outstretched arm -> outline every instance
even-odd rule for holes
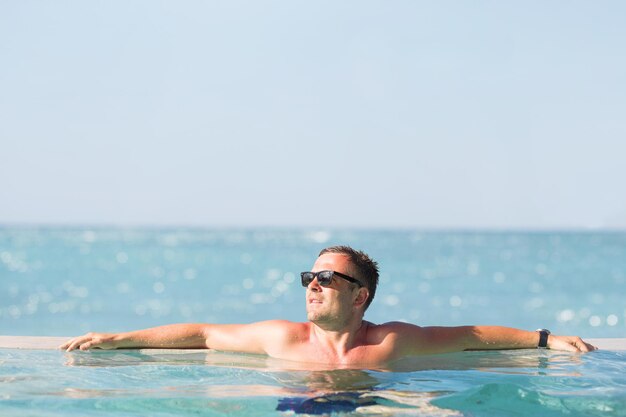
[[[510,349],[529,348],[538,348],[540,334],[536,331],[528,331],[506,327],[494,326],[471,326],[465,331],[469,333],[468,342],[470,346],[464,350]],[[556,350],[560,350],[576,352],[587,352],[598,349],[596,347],[583,341],[580,337],[574,336],[560,336],[549,334],[547,341],[547,348]]]
[[[107,349],[128,348],[206,348],[206,325],[202,324],[174,324],[135,331],[122,333],[95,333],[91,332],[71,339],[59,347],[68,351],[76,349],[84,350],[88,350],[92,348]]]
[[[402,338],[404,347],[408,354],[444,353],[449,352],[472,350],[496,350],[537,348],[539,340],[539,333],[534,331],[527,331],[513,328],[497,326],[471,326],[449,327],[421,327],[406,325],[413,327],[406,332],[410,337]],[[548,335],[547,348],[551,349],[578,352],[587,352],[598,349],[596,347],[583,341],[580,337]]]
[[[69,340],[58,348],[70,351],[75,349],[86,350],[94,348],[105,349],[130,348],[210,348],[218,350],[233,351],[247,353],[266,353],[268,341],[285,327],[283,322],[277,321],[267,321],[258,323],[225,325],[213,324],[175,324],[124,333],[89,333]]]

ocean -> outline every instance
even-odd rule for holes
[[[548,328],[555,333],[591,337],[626,337],[626,299],[623,288],[626,281],[626,232],[559,232],[288,229],[119,228],[109,227],[0,227],[0,335],[70,336],[90,331],[115,332],[179,322],[245,323],[268,319],[306,320],[303,289],[299,281],[299,273],[310,269],[321,248],[342,243],[365,251],[378,261],[381,272],[379,290],[364,318],[375,323],[399,320],[424,325],[494,324],[525,329]]]

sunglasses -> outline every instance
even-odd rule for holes
[[[319,284],[324,287],[327,287],[331,284],[333,276],[337,276],[346,280],[350,282],[355,283],[360,287],[364,287],[363,286],[360,281],[347,275],[335,271],[329,270],[322,270],[324,271],[312,272],[301,272],[301,278],[302,286],[307,287],[316,277]]]

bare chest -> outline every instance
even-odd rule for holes
[[[275,352],[271,352],[271,356],[281,359],[293,361],[325,364],[330,365],[346,366],[369,365],[380,365],[391,361],[397,359],[393,347],[385,344],[371,345],[362,345],[354,347],[346,352],[337,352],[314,343],[310,342],[301,342],[293,345],[286,349]]]

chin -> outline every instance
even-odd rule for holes
[[[313,311],[307,311],[307,319],[312,322],[314,322],[322,320],[325,318],[324,315],[319,312]]]
[[[325,323],[332,322],[336,319],[332,314],[314,311],[308,311],[307,314],[307,318],[310,322],[318,324],[321,323]]]

